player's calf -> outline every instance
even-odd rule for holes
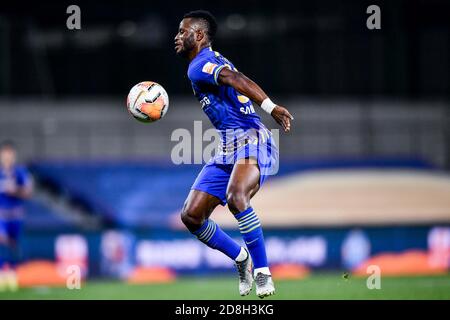
[[[220,251],[235,261],[241,251],[241,246],[232,239],[211,219],[203,219],[206,214],[204,214],[197,208],[185,205],[182,211],[181,218],[182,221],[192,234],[193,234],[202,242],[211,248],[216,249]]]

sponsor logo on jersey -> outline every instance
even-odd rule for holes
[[[209,74],[213,74],[214,68],[218,65],[210,62],[208,62],[203,66],[202,71],[203,72]]]
[[[246,114],[251,114],[255,113],[255,111],[253,105],[248,105],[250,106],[242,107],[239,109],[241,113],[245,114],[248,115]]]

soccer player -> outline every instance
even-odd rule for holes
[[[238,71],[230,61],[212,49],[211,45],[217,29],[216,19],[207,11],[199,10],[185,14],[175,38],[175,52],[190,61],[188,72],[196,98],[200,101],[202,108],[220,134],[221,138],[218,151],[203,168],[194,183],[183,207],[181,218],[188,230],[209,247],[217,249],[235,261],[239,274],[239,293],[244,296],[250,293],[254,280],[256,284],[256,294],[261,298],[274,294],[275,290],[268,265],[262,229],[257,215],[250,204],[250,199],[256,194],[268,175],[275,173],[278,159],[278,150],[272,138],[270,131],[261,123],[260,118],[255,111],[251,101],[255,102],[268,112],[285,131],[289,133],[292,116],[284,107],[274,104],[257,84]],[[219,204],[226,204],[238,222],[239,228],[247,248],[242,247],[229,237],[214,221],[209,218],[212,212]]]
[[[23,221],[23,204],[24,200],[30,197],[32,193],[32,183],[27,170],[23,167],[16,164],[17,152],[13,143],[7,141],[0,144],[0,244],[1,250],[4,254],[0,256],[0,270],[8,264],[10,267],[14,268],[18,262],[19,258],[19,239],[21,232]]]

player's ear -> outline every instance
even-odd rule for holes
[[[205,35],[203,30],[197,30],[196,35],[196,41],[201,41],[204,37]]]

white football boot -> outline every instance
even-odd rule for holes
[[[241,296],[245,296],[249,294],[252,289],[253,281],[253,273],[252,271],[253,267],[253,263],[250,255],[248,251],[245,249],[247,252],[247,257],[244,261],[240,262],[235,262],[238,271],[239,277],[239,292]]]
[[[263,298],[274,294],[275,293],[275,289],[273,281],[271,275],[264,274],[260,272],[256,275],[255,279],[256,287],[256,295],[262,299]]]

